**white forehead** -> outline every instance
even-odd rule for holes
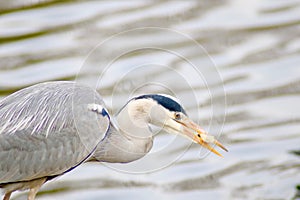
[[[164,94],[146,94],[134,98],[129,101],[130,103],[137,101],[145,100],[159,105],[170,111],[177,112],[183,112],[185,115],[186,113],[182,106],[178,102],[179,100],[171,96]]]

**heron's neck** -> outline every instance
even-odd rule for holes
[[[148,126],[149,122],[147,120],[147,114],[146,112],[138,111],[140,112],[133,111],[128,107],[130,106],[125,106],[119,113],[115,118],[116,119],[112,121],[116,124],[114,125],[120,130],[118,131],[122,133],[129,138],[134,139],[147,139],[152,138],[152,134],[153,134],[150,130]]]
[[[144,156],[151,150],[153,142],[152,134],[147,126],[142,126],[139,124],[133,123],[127,114],[123,109],[116,118],[115,123],[111,123],[110,127],[107,133],[105,138],[99,143],[95,152],[93,156],[92,161],[112,162],[125,163],[133,161],[138,159]]]

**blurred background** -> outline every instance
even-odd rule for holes
[[[156,158],[127,165],[110,165],[98,163],[88,163],[57,179],[46,184],[38,195],[39,200],[62,199],[191,199],[300,199],[300,16],[300,0],[251,0],[169,1],[116,1],[26,0],[0,0],[0,99],[22,88],[41,82],[57,80],[74,80],[95,87],[103,97],[109,110],[114,114],[132,96],[141,93],[167,93],[178,97],[191,117],[219,139],[230,151],[221,158],[208,153],[196,145],[187,144],[186,140],[162,133],[155,138],[153,152]],[[25,193],[16,193],[12,199],[26,199]]]

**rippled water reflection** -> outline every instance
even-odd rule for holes
[[[190,145],[186,140],[165,134],[157,135],[153,151],[160,155],[153,160],[144,160],[128,165],[86,164],[60,178],[45,185],[37,199],[139,199],[203,199],[288,199],[299,198],[300,170],[299,152],[300,148],[300,109],[299,105],[300,81],[300,4],[300,0],[257,1],[222,0],[204,1],[60,1],[16,1],[0,1],[0,98],[31,84],[52,80],[76,80],[96,87],[103,96],[111,111],[116,112],[127,100],[131,95],[146,92],[154,92],[174,94],[181,99],[191,117],[200,121],[204,128],[217,135],[230,151],[224,155],[223,159],[199,150],[198,146],[192,145],[187,151],[186,147]],[[156,167],[153,173],[142,173],[147,168]],[[14,199],[24,199],[23,193],[15,194]],[[158,167],[150,161],[167,162]],[[137,168],[141,174],[133,173]]]

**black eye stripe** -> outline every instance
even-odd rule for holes
[[[151,98],[152,99],[167,109],[171,111],[177,112],[181,112],[185,114],[186,116],[186,113],[184,109],[183,109],[181,105],[172,99],[168,97],[162,95],[154,94],[150,94],[148,95],[143,95],[135,98],[136,100],[139,99]]]

